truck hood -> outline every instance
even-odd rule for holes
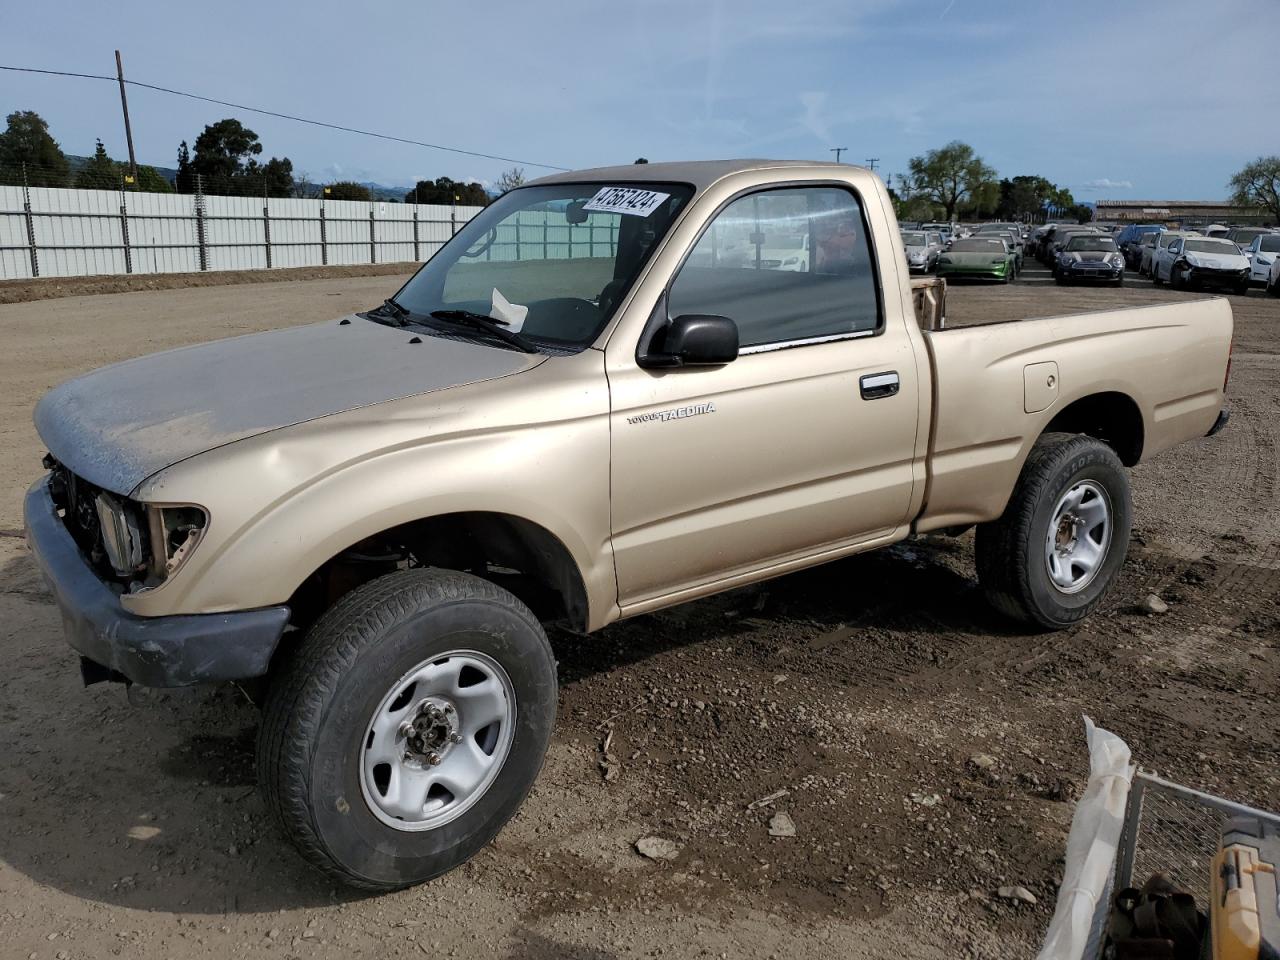
[[[231,338],[155,354],[109,366],[59,385],[40,400],[34,414],[36,428],[52,455],[74,473],[103,488],[124,495],[153,474],[186,458],[257,434],[362,407],[518,373],[538,365],[546,356],[423,334],[420,343],[409,343],[415,332],[351,316],[348,324],[334,321]]]

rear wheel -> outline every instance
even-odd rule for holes
[[[975,545],[978,576],[992,605],[1010,617],[1048,629],[1063,629],[1087,617],[1105,597],[1123,563],[1129,541],[1131,514],[1129,487],[1122,463],[1110,447],[1092,437],[1056,433],[1043,435],[1031,451],[1006,510],[998,520],[978,526]]]
[[[259,778],[269,810],[305,859],[338,881],[364,889],[389,890],[428,880],[464,862],[491,840],[516,811],[534,783],[549,741],[556,707],[555,663],[540,624],[521,602],[492,583],[467,574],[438,570],[408,570],[385,575],[349,593],[320,619],[274,679],[262,721],[258,749]]]

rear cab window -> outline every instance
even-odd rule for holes
[[[877,268],[861,203],[850,188],[824,185],[770,189],[739,197],[722,208],[700,236],[669,288],[668,313],[673,318],[687,313],[727,316],[737,324],[742,353],[876,334],[882,328],[883,318]]]

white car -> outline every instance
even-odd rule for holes
[[[1159,286],[1167,280],[1173,288],[1225,287],[1239,294],[1248,293],[1250,265],[1248,260],[1231,240],[1205,237],[1180,237],[1156,253],[1152,278],[1155,285]]]
[[[808,234],[781,238],[781,243],[777,246],[766,247],[761,250],[760,265],[761,269],[772,269],[793,272],[807,272],[809,268],[809,238]]]
[[[1180,237],[1192,237],[1200,235],[1190,231],[1167,231],[1163,233],[1149,235],[1144,238],[1141,248],[1141,260],[1138,271],[1140,276],[1151,276],[1154,272],[1154,261],[1158,250],[1169,246],[1172,242]]]
[[[902,237],[910,272],[931,272],[936,265],[938,258],[945,249],[941,234],[931,231],[903,231]]]
[[[1271,296],[1280,297],[1280,257],[1274,259],[1271,265],[1266,283],[1266,290]]]
[[[1280,259],[1280,232],[1256,236],[1244,252],[1250,263],[1250,282],[1257,284],[1268,285],[1269,279],[1273,274],[1272,268]]]

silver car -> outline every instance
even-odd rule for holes
[[[938,258],[945,249],[945,245],[940,234],[935,231],[903,231],[902,236],[909,268],[912,273],[925,273],[932,272],[936,265]]]

